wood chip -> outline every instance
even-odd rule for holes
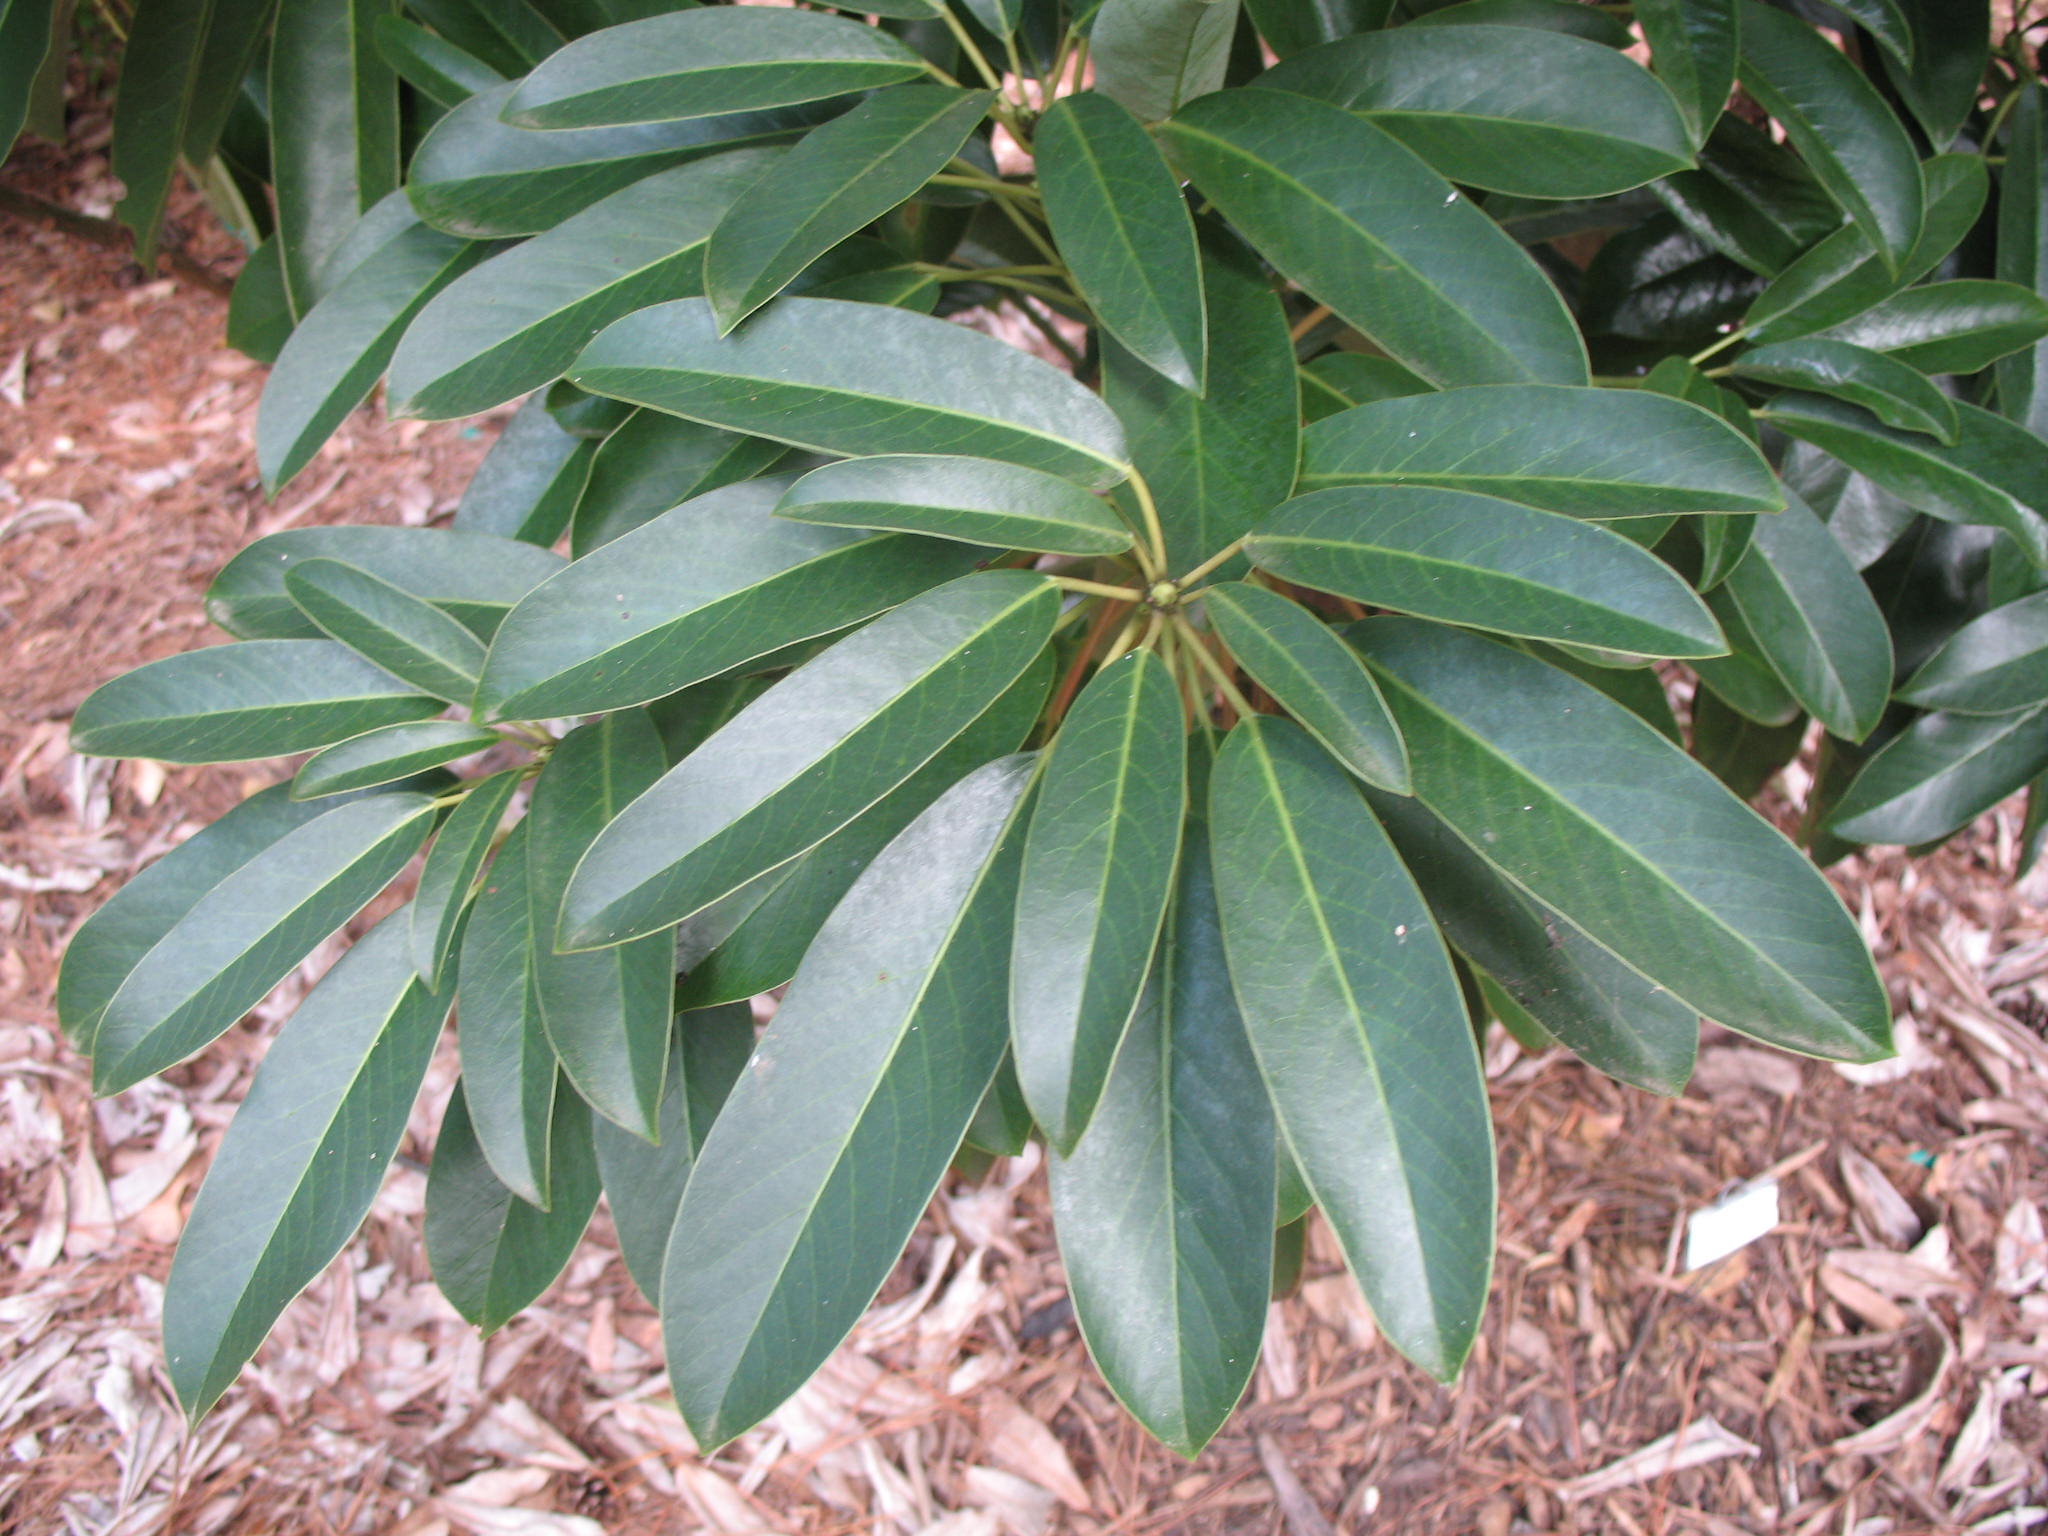
[[[1269,1433],[1256,1436],[1256,1447],[1260,1462],[1273,1486],[1275,1497],[1291,1536],[1335,1536],[1334,1528],[1300,1482],[1279,1443]]]
[[[1911,1205],[1874,1162],[1853,1147],[1843,1146],[1838,1153],[1838,1164],[1847,1193],[1876,1236],[1899,1248],[1908,1248],[1919,1238],[1924,1225]]]
[[[1557,1493],[1570,1503],[1657,1479],[1672,1473],[1735,1456],[1753,1458],[1761,1455],[1761,1448],[1732,1433],[1711,1416],[1705,1416],[1597,1470],[1559,1485]]]

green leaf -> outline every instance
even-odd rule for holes
[[[160,940],[216,887],[291,832],[334,807],[298,803],[287,799],[287,785],[276,785],[254,794],[132,877],[81,924],[66,946],[56,988],[55,1005],[58,1021],[74,1045],[89,1052],[107,1003]]]
[[[1015,817],[1033,772],[1028,758],[1009,758],[988,766],[957,785],[876,858],[820,934],[701,1149],[680,1205],[663,1264],[661,1301],[667,1357],[679,1407],[701,1447],[725,1444],[794,1393],[851,1328],[895,1262],[1002,1060],[1006,1038],[1006,962],[1020,838]]]
[[[396,15],[379,15],[373,24],[372,37],[377,56],[417,92],[444,108],[453,107],[478,92],[503,83],[505,76],[452,42]]]
[[[1664,343],[1682,350],[1730,326],[1762,284],[1759,278],[1705,243],[1667,212],[1610,237],[1586,269],[1579,288],[1579,320],[1588,335],[1610,335]]]
[[[158,231],[193,113],[200,104],[197,86],[216,0],[140,0],[131,13],[124,63],[114,104],[115,137],[110,166],[125,188],[115,215],[135,236],[137,260],[145,272],[154,271]],[[0,146],[12,146],[27,110],[30,91],[44,58],[54,45],[55,11],[47,0],[37,5],[11,0],[0,13],[0,62],[17,104],[1,113]]]
[[[422,219],[437,228],[477,239],[541,233],[644,176],[704,154],[792,137],[823,114],[815,107],[656,124],[536,133],[502,122],[500,115],[517,82],[479,92],[444,115],[427,134],[409,164],[407,192]]]
[[[1282,58],[1317,44],[1387,25],[1395,13],[1395,0],[1313,0],[1306,5],[1297,0],[1245,0],[1245,7],[1265,42]]]
[[[814,260],[904,202],[947,166],[987,112],[994,93],[965,91],[928,84],[891,87],[877,92],[846,114],[819,127],[737,196],[711,235],[703,259],[703,283],[722,334],[782,290]]]
[[[1016,1077],[1013,1058],[1006,1055],[967,1130],[966,1144],[986,1151],[993,1156],[1017,1156],[1023,1152],[1034,1126]]]
[[[1891,1051],[1886,996],[1853,921],[1823,877],[1778,833],[1651,727],[1605,696],[1529,656],[1441,627],[1387,618],[1352,627],[1351,636],[1379,677],[1411,750],[1418,798],[1504,876],[1682,1001],[1726,1026],[1782,1046],[1832,1059],[1873,1060]]]
[[[1170,157],[1275,266],[1389,353],[1432,381],[1444,386],[1529,381],[1582,384],[1587,376],[1583,345],[1558,292],[1512,239],[1394,137],[1340,108],[1274,90],[1219,92],[1191,106],[1159,130]]]
[[[728,205],[786,152],[769,147],[730,151],[648,176],[598,202],[452,284],[417,316],[393,356],[388,391],[394,413],[437,420],[476,414],[553,381],[597,332],[622,315],[653,303],[703,292],[704,246]]]
[[[1765,420],[1827,452],[1927,514],[1950,521],[2000,527],[2012,535],[2035,565],[2048,566],[2048,523],[2032,508],[2048,506],[2048,446],[2023,429],[1968,403],[1956,402],[1960,430],[1955,446],[1942,447],[1921,434],[1898,432],[1858,407],[1811,395],[1789,394],[1778,396],[1761,415]]]
[[[1369,792],[1371,807],[1420,887],[1448,941],[1547,1032],[1595,1068],[1623,1082],[1668,1096],[1680,1093],[1692,1072],[1699,1031],[1699,1016],[1548,907],[1526,895],[1465,844],[1419,800]]]
[[[1057,100],[1040,121],[1033,145],[1046,212],[1057,245],[1099,322],[1129,353],[1186,390],[1203,393],[1208,340],[1200,259],[1192,222],[1179,187],[1150,138],[1128,112],[1108,96],[1090,92]]]
[[[332,287],[304,316],[282,347],[260,400],[256,433],[258,461],[266,489],[275,494],[309,462],[334,431],[365,398],[383,374],[406,329],[432,297],[477,263],[488,248],[417,223],[399,232]]]
[[[1828,523],[1829,531],[1860,571],[1869,567],[1893,546],[1919,515],[1898,498],[1809,443],[1791,440],[1781,460],[1780,471],[1783,482]]]
[[[633,21],[584,36],[551,56],[522,81],[503,109],[504,121],[521,128],[570,129],[700,118],[810,102],[916,78],[927,73],[927,65],[912,49],[882,29],[822,13],[740,7],[705,7]]]
[[[306,762],[292,782],[291,793],[297,799],[314,799],[391,783],[493,747],[502,739],[497,734],[462,721],[432,720],[384,726],[324,748]]]
[[[1719,654],[1726,646],[1703,604],[1670,567],[1608,528],[1484,495],[1412,484],[1341,487],[1312,493],[1285,504],[1255,530],[1245,548],[1255,564],[1287,580],[1384,608],[1505,633],[1651,655],[1694,656]]]
[[[347,801],[291,829],[255,853],[189,906],[127,973],[104,1007],[93,1043],[94,1090],[99,1095],[119,1092],[197,1051],[234,1024],[313,949],[379,892],[416,851],[430,827],[431,800],[419,794],[384,794]]]
[[[1930,435],[1951,446],[1957,439],[1956,412],[1946,395],[1918,370],[1888,355],[1849,343],[1820,337],[1765,345],[1743,354],[1732,367],[1736,377],[1833,396],[1871,411],[1890,427]]]
[[[1652,184],[1650,189],[1695,237],[1755,273],[1770,277],[1809,247],[1841,226],[1843,214],[1821,182],[1792,150],[1735,114],[1723,113],[1700,150],[1700,169],[1677,174]]]
[[[599,1195],[589,1111],[574,1093],[557,1092],[549,1141],[551,1205],[546,1212],[516,1196],[495,1177],[478,1144],[462,1084],[458,1083],[439,1128],[427,1182],[424,1229],[427,1256],[435,1283],[460,1315],[489,1335],[541,1295],[560,1273],[580,1242]]]
[[[421,982],[407,956],[407,918],[399,912],[352,946],[313,988],[271,1045],[228,1129],[182,1232],[163,1298],[164,1351],[174,1387],[190,1418],[203,1414],[230,1384],[291,1300],[326,1268],[367,1215],[403,1135],[448,1009]]]
[[[1906,260],[1920,233],[1923,215],[1923,188],[1917,154],[1907,133],[1877,90],[1844,55],[1803,20],[1753,0],[1744,0],[1741,13],[1740,72],[1743,84],[1781,126],[1819,180],[1872,243],[1885,266],[1894,270]]]
[[[377,17],[391,10],[390,0],[292,0],[279,8],[268,53],[267,99],[270,116],[271,172],[284,272],[296,309],[305,315],[324,295],[321,264],[356,217],[400,185],[400,119],[397,75],[374,50],[370,31]]]
[[[1706,511],[1777,511],[1784,503],[1774,477],[1755,446],[1714,414],[1689,403],[1638,391],[1508,386],[1458,390],[1374,402],[1317,422],[1303,437],[1302,491],[1347,484],[1421,485],[1490,495],[1573,516],[1600,519]]]
[[[1598,664],[1586,656],[1553,646],[1531,645],[1523,649],[1593,687],[1615,700],[1675,743],[1683,745],[1683,735],[1661,679],[1653,667],[1622,667]]]
[[[1115,555],[1129,550],[1134,539],[1106,502],[1057,476],[989,460],[928,455],[893,455],[842,461],[813,470],[789,489],[774,509],[777,517],[807,524],[904,531],[986,547],[1081,555]]]
[[[1297,373],[1285,311],[1253,262],[1213,248],[1203,255],[1204,289],[1209,342],[1205,396],[1182,388],[1108,339],[1102,345],[1105,396],[1123,425],[1133,463],[1144,474],[1158,504],[1171,571],[1187,571],[1241,536],[1293,489],[1300,439]],[[1241,574],[1245,564],[1234,559],[1222,573]]]
[[[2020,88],[2023,93],[2009,116],[2005,136],[2006,164],[2000,179],[1995,261],[1997,277],[2036,294],[2048,291],[2048,196],[2044,196],[2044,178],[2048,178],[2048,88],[2033,82]],[[2038,342],[1997,362],[1998,405],[2002,413],[2039,436],[2048,433],[2048,341]]]
[[[589,722],[560,739],[534,786],[529,816],[528,889],[534,935],[533,981],[548,1039],[576,1091],[597,1113],[650,1140],[655,1135],[668,1051],[675,966],[673,940],[663,933],[588,953],[556,953],[549,939],[575,864],[624,808],[659,779],[667,766],[658,734],[644,712],[623,709]]]
[[[459,965],[460,991],[459,1039],[464,1093],[472,1108],[472,1128],[483,1155],[497,1179],[522,1200],[546,1210],[550,1202],[549,1144],[559,1080],[555,1053],[546,1036],[533,980],[533,934],[528,888],[530,823],[522,822],[510,829],[483,882],[463,933]]]
[[[584,350],[569,375],[581,387],[711,424],[837,455],[926,452],[990,457],[1067,476],[1092,489],[1107,488],[1128,475],[1122,432],[1096,396],[1051,366],[1004,343],[938,319],[880,306],[825,299],[790,298],[755,316],[736,333],[720,337],[708,300],[686,299],[645,309],[612,324]]]
[[[411,907],[415,965],[430,989],[438,991],[448,955],[453,951],[461,921],[503,815],[526,775],[515,767],[471,783],[461,801],[442,824],[427,855]]]
[[[1701,683],[1731,709],[1758,724],[1774,727],[1785,726],[1799,717],[1802,707],[1764,655],[1762,644],[1750,630],[1725,583],[1706,594],[1705,600],[1720,624],[1731,650],[1723,657],[1699,659],[1690,663]]]
[[[1914,40],[1909,21],[1902,7],[1902,0],[1822,0],[1825,4],[1865,31],[1884,49],[1902,63],[1910,63],[1914,55]]]
[[[467,701],[475,691],[486,652],[476,635],[444,610],[363,569],[332,558],[317,557],[295,561],[285,572],[287,594],[328,636],[420,691],[456,704]]]
[[[1458,0],[1412,18],[1406,25],[1421,27],[1509,26],[1568,34],[1618,49],[1627,48],[1634,41],[1627,27],[1616,18],[1575,0]]]
[[[1898,690],[1900,700],[1922,707],[1960,714],[2003,714],[2048,702],[2048,592],[2036,592],[1982,614],[1955,632]]]
[[[1650,48],[1652,67],[1677,100],[1693,143],[1702,143],[1720,116],[1733,88],[1738,44],[1738,12],[1733,0],[1636,0],[1635,17]]]
[[[1043,769],[1044,786],[1025,841],[1010,970],[1011,1045],[1026,1101],[1053,1149],[1070,1157],[1087,1127],[1145,983],[1172,888],[1186,802],[1186,754],[1181,700],[1171,672],[1155,653],[1141,650],[1097,672],[1066,714]]]
[[[1975,372],[2048,336],[2048,299],[2012,283],[1989,280],[1960,279],[1908,289],[1851,319],[1831,327],[1820,334],[1880,351],[1929,374]]]
[[[1223,87],[1238,19],[1237,0],[1100,0],[1088,35],[1095,88],[1148,124],[1170,116],[1185,103]]]
[[[1297,55],[1259,77],[1257,85],[1307,96],[1354,111],[1397,139],[1452,182],[1523,196],[1556,199],[1600,196],[1623,191],[1692,166],[1691,142],[1677,103],[1655,77],[1621,54],[1599,43],[1566,34],[1512,26],[1398,28],[1349,37]]]
[[[549,549],[567,525],[589,476],[599,444],[562,429],[547,409],[544,395],[535,395],[522,404],[507,422],[466,486],[452,524],[456,531],[488,534]]]
[[[1289,1147],[1391,1344],[1441,1380],[1456,1375],[1476,1335],[1491,1269],[1495,1190],[1492,1133],[1480,1065],[1452,969],[1425,903],[1347,775],[1298,728],[1269,716],[1241,720],[1218,755],[1211,798],[1215,880],[1231,976],[1254,1052]]]
[[[1015,33],[1022,20],[1024,0],[965,0],[968,11],[981,26],[999,39],[1010,37]]]
[[[229,346],[260,363],[274,363],[296,323],[284,285],[279,247],[274,237],[261,242],[251,252],[236,279],[228,309],[225,338]]]
[[[1860,843],[1915,845],[1937,841],[1962,828],[2048,769],[2048,706],[1992,716],[1937,713],[1922,717],[1865,763],[1833,809],[1826,828],[1836,836]]]
[[[1376,685],[1353,652],[1323,622],[1280,594],[1248,583],[1229,583],[1205,588],[1201,595],[1209,619],[1243,669],[1342,764],[1366,782],[1402,795],[1410,791],[1406,749]]]
[[[576,511],[571,553],[578,558],[675,507],[722,486],[762,475],[790,450],[771,439],[733,434],[654,410],[639,410],[599,445]]]
[[[564,35],[531,0],[407,0],[407,8],[443,36],[508,77],[522,75],[563,45]]]
[[[323,641],[253,641],[205,648],[147,663],[100,686],[80,704],[72,720],[71,748],[86,755],[186,763],[234,762],[281,756],[324,746],[375,727],[439,714],[443,703],[415,692],[340,644]]]
[[[1184,1458],[1196,1456],[1236,1406],[1258,1360],[1265,1324],[1276,1189],[1274,1120],[1235,1002],[1224,954],[1207,836],[1199,821],[1192,826],[1152,975],[1085,1138],[1070,1159],[1048,1159],[1053,1215],[1078,1323],[1097,1366],[1119,1399],[1152,1434]]]
[[[317,638],[324,633],[289,596],[285,577],[298,563],[317,559],[339,561],[358,568],[447,612],[480,637],[488,638],[514,603],[567,562],[548,550],[482,533],[387,526],[333,526],[291,529],[256,540],[229,561],[206,591],[206,616],[219,627],[245,640]]]
[[[602,1186],[629,1274],[644,1297],[658,1304],[665,1252],[686,1183],[713,1122],[755,1046],[755,1028],[750,1007],[745,1002],[677,1015],[658,1123],[658,1141],[650,1142],[601,1119],[594,1124],[596,1158]]]
[[[1892,45],[1883,59],[1884,71],[1937,150],[1952,144],[1977,102],[1989,58],[1991,7],[1987,0],[1891,0],[1904,19],[1906,47]],[[1895,22],[1889,30],[1894,39],[1900,30]]]
[[[1752,801],[1781,769],[1798,757],[1808,732],[1809,718],[1800,712],[1784,725],[1764,726],[1734,711],[1710,690],[1700,689],[1691,700],[1692,754],[1740,798]]]
[[[1389,358],[1339,351],[1324,354],[1301,366],[1303,419],[1311,423],[1350,407],[1378,400],[1430,392],[1434,387],[1400,363]]]
[[[821,841],[899,784],[963,729],[1021,675],[1048,638],[1059,605],[1055,586],[1021,571],[972,574],[916,597],[825,651],[756,699],[609,825],[579,865],[564,902],[560,940],[577,947],[611,944],[669,926]]]
[[[55,33],[59,9],[54,0],[5,0],[0,5],[0,156],[7,155],[29,115],[36,82],[57,40]]]
[[[1799,703],[1837,737],[1860,742],[1875,728],[1887,704],[1893,673],[1892,647],[1884,619],[1863,581],[1820,519],[1789,493],[1786,512],[1757,522],[1752,548],[1728,578],[1727,589],[1769,662]]]
[[[952,544],[853,530],[815,528],[769,516],[790,482],[778,479],[742,481],[685,503],[582,557],[536,589],[513,610],[495,636],[476,696],[479,713],[486,718],[549,718],[647,702],[796,642],[854,624],[972,568],[977,553]]]

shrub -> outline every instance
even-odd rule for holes
[[[1550,0],[862,1],[877,23],[823,11],[612,0],[138,2],[116,116],[122,215],[148,250],[178,152],[261,238],[235,291],[230,339],[275,361],[257,426],[266,483],[288,482],[381,377],[395,413],[456,418],[524,397],[446,528],[302,527],[259,540],[219,573],[207,610],[237,642],[147,664],[77,709],[78,751],[193,763],[314,755],[132,881],[78,931],[60,982],[61,1021],[109,1094],[200,1051],[426,851],[414,896],[349,949],[281,1030],[193,1208],[163,1309],[172,1381],[201,1413],[367,1211],[451,1009],[463,1061],[427,1183],[426,1252],[452,1303],[492,1329],[544,1290],[606,1196],[632,1276],[662,1311],[675,1397],[705,1446],[729,1441],[798,1388],[872,1300],[947,1166],[1047,1143],[1054,1213],[1081,1330],[1111,1387],[1158,1439],[1192,1455],[1233,1409],[1309,1207],[1321,1209],[1393,1346],[1448,1379],[1473,1343],[1490,1277],[1495,1154],[1475,1032],[1489,1019],[1654,1093],[1683,1087],[1702,1017],[1799,1053],[1860,1062],[1889,1051],[1888,1003],[1856,925],[1812,862],[1742,802],[1821,729],[1804,839],[1826,861],[1857,843],[1935,844],[2048,768],[2048,302],[2042,301],[2044,97],[2021,37],[1992,40],[1986,0],[1772,7],[1752,0],[1637,0],[1646,69],[1615,10]],[[1028,321],[1040,356],[950,319],[970,310]],[[1665,684],[1695,677],[1689,756]],[[757,1041],[747,999],[791,984]]]

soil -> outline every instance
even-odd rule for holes
[[[445,1049],[365,1233],[301,1299],[211,1417],[186,1428],[158,1360],[157,1307],[182,1215],[273,1027],[336,951],[330,944],[218,1046],[161,1079],[97,1103],[49,1008],[64,939],[120,882],[282,768],[188,769],[79,760],[66,747],[67,714],[93,685],[145,659],[213,641],[198,602],[210,575],[253,536],[299,522],[443,520],[496,425],[389,424],[366,408],[274,505],[260,493],[249,443],[263,369],[223,349],[220,286],[241,256],[188,196],[173,208],[178,273],[144,274],[118,252],[0,214],[0,868],[0,1532],[480,1532],[567,1536],[685,1530],[974,1536],[1125,1532],[1822,1532],[2019,1531],[2048,1522],[2048,933],[2042,876],[2014,885],[2017,805],[1915,866],[1885,852],[1833,872],[1882,960],[1905,1046],[1897,1063],[1844,1071],[1710,1034],[1695,1083],[1676,1100],[1622,1089],[1565,1058],[1489,1043],[1502,1187],[1500,1252],[1485,1332],[1457,1386],[1436,1385],[1387,1349],[1320,1229],[1299,1292],[1274,1306],[1253,1392],[1222,1435],[1191,1465],[1150,1444],[1110,1399],[1076,1338],[1034,1156],[946,1186],[891,1285],[850,1342],[794,1402],[716,1457],[699,1457],[665,1393],[655,1318],[628,1281],[605,1220],[540,1306],[484,1340],[432,1290],[418,1236],[424,1165],[455,1066]],[[68,160],[29,145],[0,172],[0,184],[100,216],[112,202],[100,124]],[[1759,1179],[1775,1185],[1778,1220],[1727,1258],[1685,1268],[1686,1216]],[[1795,765],[1772,792],[1788,815],[1807,783]]]

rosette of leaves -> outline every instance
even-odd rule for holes
[[[1646,68],[1612,8],[1542,0],[1102,0],[898,0],[857,10],[552,0],[213,5],[140,0],[114,147],[140,232],[177,151],[262,222],[230,329],[274,361],[257,428],[264,477],[286,484],[381,378],[394,413],[448,419],[520,403],[446,528],[302,527],[258,541],[220,572],[207,607],[234,642],[140,667],[80,704],[77,750],[191,763],[313,755],[129,883],[71,943],[59,1005],[106,1093],[196,1053],[396,879],[412,892],[321,980],[272,1047],[191,1215],[164,1301],[171,1379],[202,1412],[364,1216],[451,1013],[463,1075],[433,1151],[424,1230],[434,1274],[465,1317],[495,1328],[550,1284],[603,1196],[635,1279],[660,1307],[676,1401],[706,1447],[740,1434],[800,1387],[874,1297],[944,1173],[1042,1141],[1079,1327],[1111,1387],[1153,1435],[1192,1455],[1241,1396],[1307,1210],[1321,1210],[1395,1349],[1449,1379],[1479,1327],[1493,1253],[1494,1153],[1477,1032],[1488,1019],[1654,1093],[1686,1083],[1701,1018],[1809,1056],[1865,1062],[1890,1050],[1887,1001],[1855,924],[1812,860],[1743,802],[1819,731],[1804,832],[1818,853],[1944,837],[2048,767],[2043,98],[2021,39],[1993,37],[1982,0],[1781,8],[1743,0],[1639,0]],[[758,1038],[748,1000],[789,989]]]

